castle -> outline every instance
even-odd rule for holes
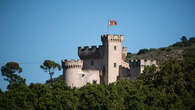
[[[97,84],[101,83],[108,84],[124,78],[135,79],[136,75],[142,72],[144,68],[144,65],[149,65],[156,64],[156,61],[144,60],[137,60],[131,61],[128,63],[124,61],[127,55],[127,49],[126,47],[122,47],[122,43],[124,39],[124,35],[113,35],[107,34],[101,36],[102,45],[98,46],[99,47],[94,46],[88,47],[89,46],[82,47],[78,47],[78,55],[80,59],[81,60],[62,60],[63,76],[64,79],[69,86],[74,87],[81,87],[87,84],[88,83]]]

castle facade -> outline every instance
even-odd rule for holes
[[[126,47],[122,47],[122,43],[124,39],[124,35],[111,35],[107,34],[101,36],[102,45],[98,46],[99,47],[95,46],[87,47],[89,46],[82,47],[78,47],[78,55],[80,59],[81,60],[62,60],[63,76],[64,79],[69,86],[74,87],[81,87],[87,84],[88,83],[97,84],[102,83],[107,84],[112,83],[120,79],[127,77],[131,77],[131,71],[129,63],[126,62],[124,61],[127,55],[127,49]],[[133,68],[132,73],[135,69],[137,71],[135,72],[140,72],[144,70],[138,71],[137,70],[137,68]],[[130,63],[130,64],[134,64],[132,63]]]

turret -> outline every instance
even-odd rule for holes
[[[62,60],[63,73],[64,79],[68,86],[75,87],[80,87],[84,85],[85,84],[83,80],[81,79],[83,79],[85,75],[82,70],[83,62],[80,60]]]
[[[124,61],[127,55],[127,47],[126,46],[122,48],[122,58]]]
[[[62,67],[67,69],[70,68],[82,68],[83,64],[84,63],[80,60],[76,60],[72,59],[73,60],[68,60],[64,59],[66,60],[62,60]]]

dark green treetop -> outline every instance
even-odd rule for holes
[[[61,65],[60,65],[57,63],[53,61],[49,60],[45,60],[41,66],[40,64],[40,68],[44,70],[44,71],[49,73],[51,82],[52,84],[53,76],[55,71],[58,70],[60,71],[61,69]]]
[[[13,84],[16,84],[25,83],[25,79],[24,79],[19,75],[22,71],[22,69],[17,62],[8,62],[7,64],[1,67],[2,76],[3,76],[7,77],[3,79],[9,82],[9,86]]]

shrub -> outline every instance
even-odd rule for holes
[[[137,55],[144,54],[150,51],[147,49],[140,49],[138,53],[137,54]]]

